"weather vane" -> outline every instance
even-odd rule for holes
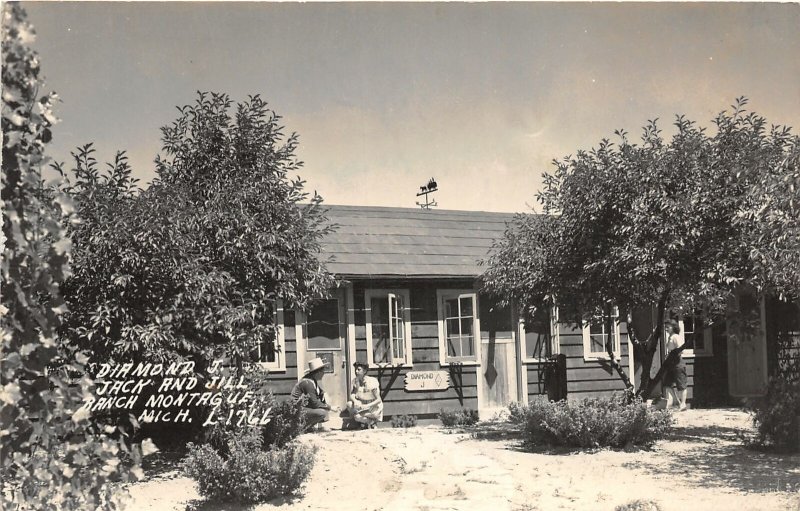
[[[417,202],[415,203],[424,209],[429,209],[438,205],[432,198],[429,202],[428,194],[434,192],[438,190],[436,181],[432,177],[427,184],[420,187],[420,192],[416,194],[418,198],[423,195],[426,197],[423,203]]]

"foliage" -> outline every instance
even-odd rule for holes
[[[470,409],[448,410],[442,409],[438,415],[438,417],[445,427],[464,426],[470,426],[477,423],[479,419],[479,415],[477,410]]]
[[[646,499],[637,499],[631,501],[624,504],[619,505],[615,507],[615,511],[661,511],[661,508],[657,501]]]
[[[282,447],[264,451],[261,437],[256,429],[249,428],[238,433],[230,439],[226,450],[228,454],[224,456],[208,444],[197,446],[190,443],[188,456],[183,460],[183,466],[187,475],[198,482],[200,494],[213,501],[248,503],[260,503],[281,495],[291,494],[304,484],[314,464],[315,449],[295,442],[291,442]]]
[[[118,504],[114,489],[107,483],[111,480],[129,480],[139,469],[131,471],[120,464],[120,456],[127,451],[125,444],[110,437],[116,428],[100,429],[88,422],[88,414],[79,409],[84,398],[92,394],[92,381],[84,375],[85,353],[60,353],[56,333],[66,308],[59,287],[69,274],[70,243],[63,226],[78,221],[70,198],[52,187],[58,182],[44,182],[41,168],[47,161],[44,150],[51,137],[51,127],[56,121],[52,108],[57,98],[54,94],[38,96],[43,83],[37,54],[28,46],[33,40],[34,32],[19,4],[5,3],[2,9],[2,130],[3,134],[2,181],[3,234],[1,330],[0,413],[0,476],[2,509],[115,509]],[[135,465],[140,458],[138,451],[132,454]]]
[[[256,428],[260,430],[263,446],[268,449],[275,447],[282,447],[304,432],[305,425],[302,402],[295,402],[291,400],[278,401],[268,388],[267,372],[256,365],[245,367],[239,374],[243,375],[243,383],[247,389],[237,389],[233,391],[221,390],[223,394],[240,394],[245,391],[251,392],[254,398],[246,403],[234,406],[224,399],[214,412],[215,423],[205,426],[203,440],[223,456],[228,456],[227,450],[229,442],[243,431]],[[236,411],[243,409],[254,412],[254,416],[260,419],[264,413],[268,413],[269,422],[257,428],[238,421]],[[225,420],[233,409],[235,418],[230,421]],[[204,411],[207,415],[212,411],[209,407]],[[185,443],[191,439],[183,439]]]
[[[523,315],[530,316],[536,308],[558,303],[560,319],[573,324],[607,314],[616,305],[622,320],[627,320],[637,359],[643,364],[640,392],[649,394],[651,365],[668,312],[687,313],[706,308],[713,316],[721,314],[733,289],[748,281],[763,288],[792,286],[792,276],[800,274],[796,261],[798,241],[796,191],[798,137],[785,128],[766,129],[765,119],[744,109],[747,100],[740,98],[730,113],[723,112],[715,119],[716,133],[712,136],[682,115],[675,120],[676,134],[667,142],[654,120],[644,128],[640,144],[631,142],[625,131],[617,130],[618,145],[604,138],[597,148],[554,162],[555,171],[544,174],[544,189],[536,196],[546,215],[519,215],[501,240],[496,242],[483,279],[486,291],[521,305]],[[636,310],[658,311],[652,332],[637,333],[631,320]],[[771,234],[782,237],[775,250],[767,249]],[[628,379],[616,360],[612,362],[623,380]],[[782,198],[768,199],[766,190],[776,191]]]
[[[319,259],[320,239],[328,230],[320,196],[304,193],[302,181],[287,176],[301,167],[294,154],[297,143],[295,135],[284,137],[278,118],[257,95],[234,106],[225,94],[200,94],[195,104],[179,108],[179,117],[172,125],[162,128],[163,154],[156,159],[157,177],[146,190],[139,190],[123,152],[101,172],[89,144],[75,151],[71,170],[60,164],[57,169],[71,178],[66,190],[75,197],[83,222],[69,227],[74,246],[74,273],[63,288],[70,310],[61,332],[73,347],[91,348],[94,361],[150,361],[195,360],[199,371],[213,358],[228,354],[238,366],[258,344],[275,339],[274,315],[278,299],[304,309],[313,298],[323,296],[333,282]]]
[[[510,420],[522,426],[526,442],[531,445],[565,446],[586,448],[591,447],[624,447],[630,445],[649,445],[664,436],[672,421],[672,416],[668,410],[657,410],[649,407],[639,399],[631,401],[629,397],[622,394],[616,394],[610,399],[584,399],[580,401],[557,401],[537,400],[525,405],[513,404],[510,408]]]
[[[754,401],[751,405],[751,410],[753,422],[757,430],[756,444],[763,447],[767,447],[784,452],[795,452],[800,451],[800,380],[780,377],[771,379],[765,396]]]
[[[262,428],[263,445],[281,447],[293,440],[305,431],[305,421],[303,411],[304,407],[302,401],[295,401],[288,399],[274,404],[270,416],[270,422]]]
[[[800,137],[793,135],[787,127],[771,127],[769,136],[764,136],[765,120],[751,114],[752,123],[759,136],[751,135],[756,140],[750,143],[768,146],[764,152],[774,153],[750,178],[746,201],[740,205],[734,224],[743,231],[744,247],[754,268],[752,283],[763,289],[772,289],[782,298],[800,298],[800,208],[800,152]]]
[[[394,428],[409,428],[417,426],[417,417],[412,414],[393,416],[391,420],[391,426]]]

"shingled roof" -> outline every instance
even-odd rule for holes
[[[326,236],[323,242],[323,254],[329,258],[328,270],[343,277],[367,278],[428,277],[454,278],[479,276],[486,269],[477,263],[486,257],[494,240],[502,236],[513,214],[487,212],[356,206],[326,206],[331,223],[336,224],[336,231]]]

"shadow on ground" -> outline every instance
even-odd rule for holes
[[[731,427],[708,425],[710,426],[674,427],[661,445],[663,450],[656,455],[667,457],[669,463],[659,464],[640,461],[625,464],[628,468],[645,470],[657,476],[684,475],[698,487],[713,488],[732,488],[752,493],[767,493],[779,491],[800,491],[800,454],[785,454],[755,451],[743,446],[744,430]],[[674,449],[672,443],[684,444],[684,449]]]
[[[265,504],[265,503],[253,504],[248,504],[226,503],[206,500],[204,499],[196,499],[188,502],[186,506],[186,511],[249,511]],[[302,496],[295,495],[279,497],[266,502],[268,504],[278,507],[286,506],[289,507],[300,502]]]
[[[185,450],[183,451],[159,451],[145,456],[142,460],[142,468],[144,471],[146,479],[155,478],[171,472],[180,472],[180,463],[186,454]]]

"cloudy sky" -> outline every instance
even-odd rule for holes
[[[299,156],[305,163],[301,176],[330,203],[414,207],[418,188],[434,176],[442,189],[434,195],[440,208],[521,212],[534,204],[542,172],[551,169],[550,161],[592,146],[619,127],[636,134],[649,118],[660,118],[666,131],[679,112],[705,124],[742,94],[750,97],[750,107],[777,124],[800,127],[800,5],[755,3],[672,4],[564,3],[332,3],[25,3],[38,35],[36,43],[48,89],[57,91],[62,99],[51,155],[63,162],[76,145],[94,142],[102,159],[109,159],[118,148],[128,151],[136,175],[146,184],[154,175],[153,159],[160,150],[160,127],[176,119],[176,106],[193,102],[197,90],[227,92],[235,101],[259,93],[300,138]]]

